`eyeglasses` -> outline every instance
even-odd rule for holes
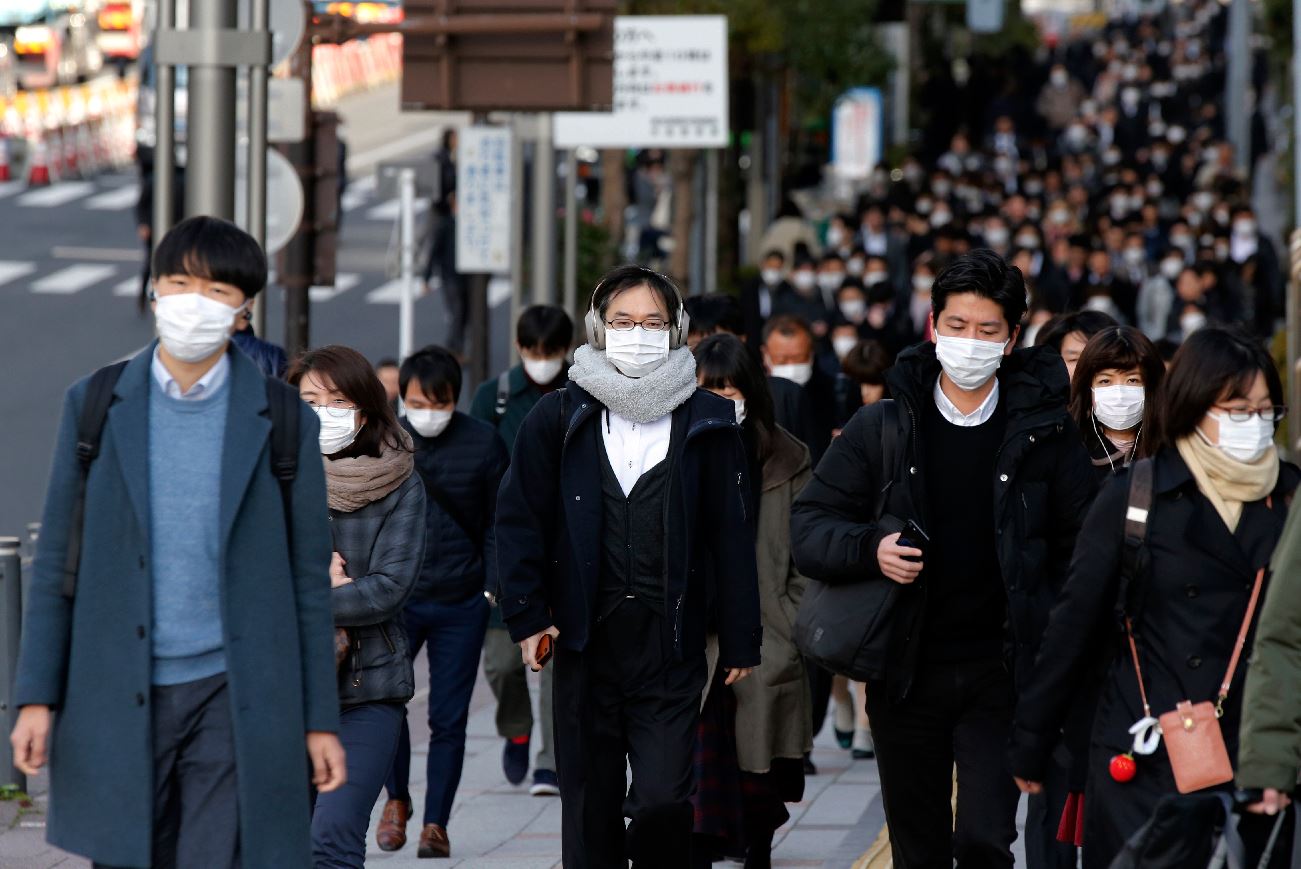
[[[336,399],[325,405],[320,405],[313,402],[307,402],[308,406],[315,412],[324,410],[328,416],[338,419],[346,418],[349,414],[359,409],[358,408],[341,399]]]
[[[638,326],[649,332],[661,332],[667,330],[670,325],[666,320],[658,317],[652,317],[639,321],[635,321],[629,318],[623,317],[606,322],[607,326],[616,331],[622,332],[629,331]]]
[[[1259,416],[1262,421],[1276,423],[1284,419],[1287,414],[1288,407],[1281,405],[1273,406],[1259,410],[1255,409],[1226,408],[1214,404],[1214,409],[1218,410],[1234,422],[1246,422],[1253,416]]]

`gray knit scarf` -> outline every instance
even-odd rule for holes
[[[363,456],[333,460],[323,455],[327,487],[328,508],[341,512],[353,512],[384,498],[401,486],[414,471],[413,441],[406,429],[398,429],[402,447],[397,448],[385,442],[379,457]]]
[[[637,423],[646,423],[662,418],[689,400],[697,388],[695,359],[689,349],[684,346],[672,351],[662,365],[641,378],[630,378],[620,373],[602,352],[584,344],[575,351],[575,361],[569,372],[569,378],[589,393],[613,413]]]

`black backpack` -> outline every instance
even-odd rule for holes
[[[116,385],[128,362],[123,361],[98,369],[90,379],[78,421],[76,453],[79,466],[79,478],[68,538],[64,570],[63,595],[70,599],[74,598],[82,548],[87,479],[91,465],[98,456],[103,429]],[[280,484],[287,531],[292,536],[292,484],[296,475],[299,432],[299,395],[290,386],[276,379],[266,378],[266,388],[271,424],[271,468]]]

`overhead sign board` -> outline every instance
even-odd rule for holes
[[[663,147],[724,148],[729,138],[727,16],[617,16],[614,25],[614,111],[606,113],[561,112],[555,115],[554,134],[557,147]]]
[[[511,263],[512,171],[512,134],[509,127],[472,126],[458,130],[457,156],[456,221],[456,266],[459,273],[509,274]]]
[[[832,143],[831,162],[837,176],[848,179],[864,179],[879,165],[883,157],[884,122],[882,96],[878,88],[854,88],[839,96],[832,109]]]

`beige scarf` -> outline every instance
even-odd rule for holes
[[[323,456],[326,475],[328,503],[329,508],[341,512],[353,512],[385,497],[398,488],[414,472],[414,458],[412,437],[404,429],[400,429],[403,449],[397,449],[385,443],[380,458],[365,456],[332,460]]]
[[[1212,504],[1231,532],[1235,532],[1245,503],[1259,501],[1271,493],[1277,482],[1280,464],[1277,451],[1271,447],[1261,456],[1251,463],[1240,462],[1229,457],[1218,448],[1205,442],[1196,432],[1177,441],[1178,451],[1192,473],[1200,491]]]

